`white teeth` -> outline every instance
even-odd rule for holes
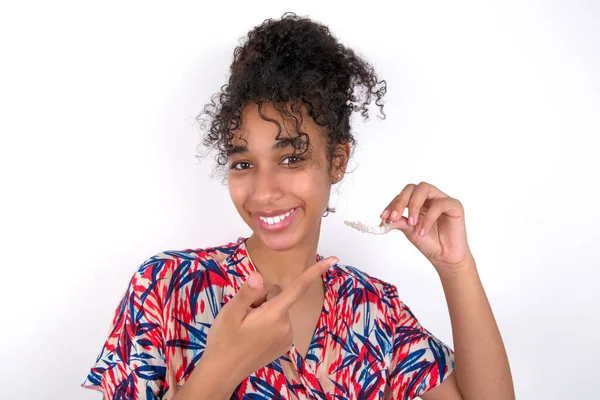
[[[271,217],[260,217],[260,219],[270,225],[281,222],[282,221],[290,215],[296,209],[293,209],[279,216]]]

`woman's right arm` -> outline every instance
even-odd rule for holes
[[[190,376],[176,394],[173,400],[228,400],[242,380],[287,352],[292,346],[293,338],[291,322],[289,316],[289,309],[306,289],[328,269],[337,262],[337,258],[329,257],[318,262],[309,268],[282,291],[272,292],[271,288],[264,288],[262,276],[257,272],[252,272],[235,296],[221,309],[208,332],[205,350]]]

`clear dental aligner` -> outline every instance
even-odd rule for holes
[[[393,222],[388,222],[384,224],[384,225],[380,227],[368,226],[357,221],[343,221],[346,225],[351,227],[364,233],[369,233],[377,235],[385,234],[392,230]]]

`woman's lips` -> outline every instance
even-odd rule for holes
[[[280,232],[284,230],[291,225],[296,216],[300,209],[299,207],[294,209],[294,211],[288,216],[282,220],[278,222],[272,223],[274,224],[269,224],[261,219],[259,215],[255,215],[255,219],[258,223],[261,229],[267,232]]]

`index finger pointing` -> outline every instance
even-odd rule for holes
[[[299,298],[302,294],[309,286],[312,281],[319,277],[333,265],[339,261],[338,257],[331,256],[318,262],[309,268],[293,281],[277,296],[269,302],[271,307],[280,311],[288,311],[291,307]]]

